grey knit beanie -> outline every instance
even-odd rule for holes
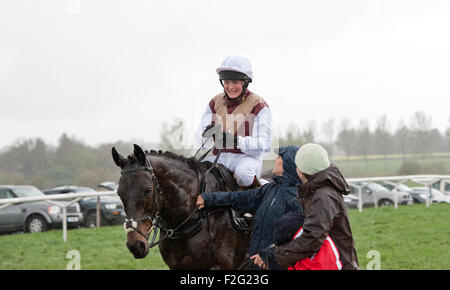
[[[330,166],[330,162],[328,158],[328,153],[320,144],[309,143],[302,146],[298,151],[296,155],[296,164],[301,172],[309,175],[313,175],[329,167]]]

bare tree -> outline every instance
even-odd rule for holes
[[[448,118],[448,123],[445,133],[445,141],[446,139],[445,146],[445,152],[449,152],[450,150],[450,115]]]
[[[337,137],[337,141],[336,142],[339,148],[341,148],[345,152],[347,159],[351,155],[354,150],[354,144],[356,139],[356,135],[355,130],[351,129],[350,128],[350,120],[347,118],[343,118],[340,123],[340,127],[341,129]]]
[[[304,142],[302,138],[300,129],[295,123],[291,122],[288,126],[285,138],[280,138],[280,145],[294,145],[301,146]]]
[[[396,144],[396,149],[400,151],[402,154],[404,160],[406,159],[406,155],[408,151],[409,145],[410,135],[410,131],[403,120],[401,120],[393,137],[394,137],[394,141]]]
[[[364,157],[366,168],[366,174],[368,171],[368,160],[367,158],[369,154],[371,149],[372,139],[372,135],[369,128],[369,124],[368,120],[364,118],[360,120],[359,127],[356,133],[357,133],[357,152]]]
[[[316,129],[316,122],[312,120],[310,121],[308,121],[304,130],[302,134],[303,140],[304,143],[302,145],[307,143],[311,143],[315,141]]]
[[[391,146],[392,148],[392,135],[390,131],[390,122],[386,114],[385,114],[377,119],[376,123],[376,127],[374,135],[374,143],[379,152],[384,156],[384,164],[385,172],[387,172],[387,156],[390,151]]]
[[[424,162],[425,154],[429,151],[430,145],[429,138],[432,125],[432,117],[428,115],[423,111],[416,111],[413,116],[411,120],[411,128],[414,152],[422,155],[422,162]]]
[[[333,147],[335,131],[335,122],[334,118],[330,118],[321,124],[321,130],[325,138],[326,146],[329,154],[333,156]]]

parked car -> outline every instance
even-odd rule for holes
[[[110,191],[116,191],[118,187],[118,183],[116,182],[104,182],[99,184],[98,183],[98,187],[104,188]]]
[[[353,194],[347,194],[349,195],[344,195],[344,203],[346,204],[347,208],[351,209],[354,208],[358,208],[358,197]]]
[[[111,196],[102,196],[100,199],[100,203],[101,225],[115,225],[123,223],[126,215],[120,198]],[[82,213],[83,213],[84,219],[83,225],[87,227],[96,227],[97,211],[97,197],[90,197],[82,199],[78,202]],[[46,194],[62,194],[71,193],[96,192],[92,188],[86,187],[68,186],[56,187],[58,188],[49,189],[42,191]]]
[[[448,196],[444,194],[438,190],[431,188],[431,192],[429,187],[415,187],[413,188],[412,188],[414,192],[418,193],[422,198],[426,200],[427,196],[427,194],[432,203],[450,203],[450,196]]]
[[[375,201],[377,206],[385,206],[394,205],[395,201],[395,198],[397,198],[397,204],[412,204],[413,202],[412,196],[408,193],[404,192],[397,192],[391,191],[381,185],[377,183],[370,183],[362,188],[361,194],[363,205],[363,207],[370,207],[375,205]],[[350,185],[351,193],[358,197],[359,197],[358,188],[354,186],[362,186],[363,184],[359,182],[352,184],[351,182]]]
[[[19,231],[32,232],[42,232],[52,228],[60,227],[63,221],[62,208],[47,201],[39,201],[37,202],[30,202],[14,204],[0,210],[0,232],[14,232]],[[46,196],[34,186],[24,186],[0,185],[0,199],[4,199],[26,197]],[[67,207],[67,223],[68,227],[77,227],[82,219],[82,215],[79,205],[76,203]],[[69,202],[59,201],[57,202],[64,205]]]
[[[450,180],[441,180],[434,182],[432,185],[433,188],[448,196],[450,196]]]
[[[397,191],[402,192],[406,192],[410,194],[411,195],[413,199],[413,203],[419,204],[427,202],[425,201],[427,200],[423,198],[422,195],[417,192],[416,192],[410,187],[403,184],[399,184],[397,188]],[[380,183],[380,184],[388,189],[392,191],[396,188],[395,187],[394,185],[383,182]]]

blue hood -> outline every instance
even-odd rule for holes
[[[299,146],[282,146],[275,152],[280,155],[283,161],[283,168],[284,172],[282,176],[282,184],[303,184],[299,177],[296,170],[297,167],[295,163],[295,158],[296,154],[299,149]]]

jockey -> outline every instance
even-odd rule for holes
[[[211,99],[202,117],[201,129],[202,135],[200,139],[202,145],[207,138],[214,137],[215,142],[212,156],[205,160],[213,162],[218,153],[218,149],[222,150],[217,162],[222,164],[232,171],[236,180],[240,186],[247,187],[258,184],[262,168],[262,154],[271,150],[271,113],[269,107],[262,97],[248,90],[248,86],[253,80],[252,66],[249,60],[241,56],[235,55],[226,58],[216,71],[224,91]]]

